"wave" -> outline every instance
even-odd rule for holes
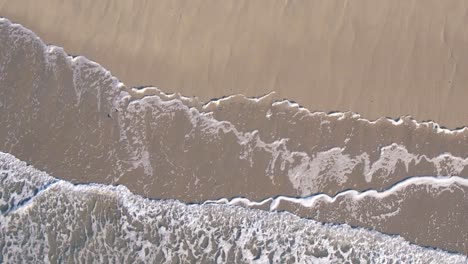
[[[50,262],[116,261],[123,262],[155,261],[159,263],[192,262],[214,263],[219,262],[252,263],[279,262],[324,263],[362,260],[370,260],[374,263],[386,263],[390,261],[420,263],[464,263],[468,261],[466,257],[437,250],[411,245],[400,237],[390,236],[345,225],[329,225],[303,219],[288,213],[274,213],[224,205],[187,205],[174,200],[150,200],[133,194],[124,186],[109,186],[96,184],[74,185],[62,180],[57,180],[39,192],[34,192],[54,179],[5,153],[0,153],[0,163],[2,170],[1,192],[8,194],[2,196],[1,204],[14,204],[16,200],[30,199],[28,204],[17,205],[17,209],[6,214],[3,210],[0,218],[1,262],[41,261]]]
[[[398,122],[383,120],[374,122],[366,121],[350,113],[336,114],[312,113],[289,102],[273,102],[271,96],[248,100],[241,96],[232,96],[203,105],[189,98],[178,95],[167,95],[155,88],[129,89],[98,64],[80,56],[71,58],[60,48],[44,45],[38,36],[20,26],[2,18],[0,22],[2,46],[0,68],[3,74],[0,82],[3,113],[0,122],[7,125],[0,129],[0,135],[7,140],[0,143],[0,149],[13,154],[55,175],[62,175],[72,182],[96,182],[108,184],[125,184],[133,191],[153,198],[175,198],[190,202],[198,202],[219,197],[245,196],[254,200],[278,195],[305,196],[320,192],[332,195],[346,189],[383,189],[409,176],[426,175],[468,175],[466,152],[467,130],[447,131],[432,123],[419,123],[403,118]],[[167,183],[161,187],[160,181]]]
[[[354,190],[346,190],[334,196],[323,194],[318,194],[307,197],[291,197],[279,196],[257,201],[252,201],[246,198],[221,199],[205,201],[205,204],[227,204],[273,211],[287,211],[302,217],[324,222],[337,223],[344,223],[354,226],[364,227],[388,234],[399,234],[407,239],[420,245],[443,248],[458,252],[468,252],[468,247],[459,241],[468,241],[468,235],[464,232],[458,232],[468,228],[465,219],[466,212],[465,207],[468,191],[468,179],[457,177],[438,177],[426,176],[424,177],[412,177],[398,183],[384,191],[369,190],[361,192]]]
[[[337,113],[311,112],[290,101],[276,101],[273,93],[256,99],[235,95],[205,103],[177,94],[167,94],[154,87],[128,88],[102,66],[81,56],[73,57],[67,55],[62,48],[44,44],[34,33],[5,19],[0,20],[0,59],[0,124],[0,150],[10,153],[42,170],[74,184],[97,183],[108,185],[125,185],[131,192],[151,198],[170,199],[196,203],[221,197],[244,197],[253,201],[278,196],[309,196],[318,193],[334,196],[350,189],[360,192],[371,189],[378,192],[386,190],[408,177],[427,175],[451,175],[468,176],[467,138],[468,129],[448,130],[433,122],[417,122],[410,117],[403,117],[397,120],[382,118],[371,122],[353,113]],[[400,235],[413,242],[467,253],[462,241],[436,239],[424,233],[439,234],[427,230],[415,236],[405,230],[404,225],[393,225],[391,229],[384,229],[386,224],[407,221],[409,217],[399,214],[381,219],[367,218],[369,203],[357,203],[353,200],[327,202],[320,203],[330,209],[296,208],[285,200],[277,205],[291,212],[325,222],[340,222],[376,228]],[[432,204],[424,203],[420,205],[426,219],[435,218],[434,231],[444,225],[445,214],[433,215]],[[6,205],[5,213],[14,215],[23,204],[34,205],[29,198],[21,199],[17,198],[13,204]],[[413,194],[400,203],[392,201],[389,207],[424,201]],[[53,182],[31,193],[49,193],[50,186],[62,185]],[[448,207],[458,215],[449,221],[457,221],[464,211]],[[439,198],[430,201],[452,204],[450,200]],[[459,235],[460,226],[454,225],[450,232]],[[376,210],[380,210],[379,203],[372,203]]]

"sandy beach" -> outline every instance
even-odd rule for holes
[[[9,153],[39,169],[55,175],[71,184],[88,184],[123,185],[135,194],[157,199],[174,199],[188,203],[203,203],[207,200],[242,198],[257,201],[282,196],[307,198],[319,194],[326,195],[325,199],[304,207],[287,199],[275,205],[275,210],[284,210],[322,222],[343,223],[398,235],[412,243],[463,253],[468,252],[462,219],[467,215],[464,205],[468,183],[467,129],[448,130],[432,122],[420,122],[410,118],[393,119],[379,118],[375,123],[353,113],[312,112],[289,101],[275,101],[275,94],[257,98],[231,96],[205,104],[192,98],[167,94],[155,88],[135,89],[127,86],[100,65],[84,57],[68,56],[62,48],[45,44],[32,32],[5,19],[0,19],[0,44],[6,48],[0,50],[0,105],[2,109],[0,133],[0,150]],[[253,208],[269,210],[267,203]],[[349,196],[343,196],[346,190],[353,190]],[[460,176],[455,182],[449,176]],[[415,183],[401,185],[403,181]],[[380,195],[366,195],[374,192]]]
[[[467,218],[468,168],[468,60],[467,3],[460,1],[339,1],[247,0],[141,1],[64,1],[0,0],[0,263],[41,260],[76,262],[87,260],[130,262],[249,263],[340,262],[366,259],[371,262],[466,263],[468,252]]]
[[[336,1],[206,1],[202,0],[192,1],[70,1],[48,0],[47,4],[30,0],[0,0],[0,15],[22,24],[37,33],[45,42],[64,47],[68,53],[83,55],[101,64],[129,86],[155,85],[166,92],[178,92],[187,96],[197,96],[203,101],[238,93],[248,96],[260,96],[275,90],[279,97],[295,101],[313,111],[355,111],[370,119],[376,119],[383,116],[395,118],[408,114],[420,121],[432,120],[451,128],[462,127],[468,124],[468,110],[466,106],[468,71],[467,32],[467,4],[463,1]]]

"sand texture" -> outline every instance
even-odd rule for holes
[[[269,0],[251,1],[138,1],[134,0],[68,1],[0,0],[0,15],[22,24],[36,32],[45,42],[65,47],[70,54],[80,54],[100,63],[129,86],[155,85],[167,92],[179,92],[187,96],[197,96],[201,101],[232,94],[243,94],[247,96],[259,96],[276,90],[278,97],[293,100],[313,111],[354,111],[371,120],[386,116],[395,118],[408,114],[421,121],[432,120],[451,128],[466,126],[468,122],[468,86],[467,17],[468,7],[467,1],[407,0],[383,1],[314,1]]]
[[[132,88],[119,81],[106,68],[82,56],[69,56],[61,47],[47,45],[31,31],[6,19],[0,19],[0,151],[12,154],[17,158],[62,180],[59,183],[48,177],[35,179],[40,173],[30,167],[23,183],[14,176],[24,168],[10,169],[10,160],[16,159],[7,155],[1,172],[2,185],[14,182],[11,188],[6,186],[5,197],[13,197],[12,201],[1,205],[0,219],[6,226],[0,235],[11,237],[17,243],[16,232],[32,234],[43,243],[43,237],[35,231],[45,228],[54,234],[67,234],[67,229],[48,229],[41,225],[38,229],[17,229],[14,220],[27,221],[27,212],[38,210],[40,222],[46,219],[48,207],[77,208],[83,205],[73,204],[74,195],[87,194],[80,203],[92,207],[88,213],[70,211],[70,218],[60,218],[57,222],[75,226],[73,217],[103,217],[95,221],[106,221],[106,217],[118,222],[119,217],[112,215],[117,209],[108,211],[95,203],[94,195],[111,192],[110,203],[117,206],[132,196],[131,192],[148,198],[177,199],[177,202],[169,202],[169,208],[183,203],[233,203],[251,207],[245,211],[218,204],[229,216],[226,221],[241,221],[232,216],[230,209],[251,213],[250,218],[258,214],[269,219],[284,215],[253,210],[287,211],[302,217],[323,222],[347,224],[401,236],[400,245],[410,252],[410,258],[418,256],[421,249],[407,248],[404,240],[448,251],[468,254],[465,218],[468,214],[466,204],[468,190],[468,127],[455,130],[445,129],[433,122],[422,122],[408,117],[397,119],[380,118],[374,122],[353,113],[313,112],[287,100],[278,100],[277,92],[253,99],[240,94],[205,103],[178,94],[167,94],[156,88]],[[141,215],[152,216],[154,208],[161,208],[159,203],[142,203]],[[164,216],[162,223],[175,220],[188,204]],[[81,247],[99,235],[72,236]],[[223,241],[213,242],[214,254],[223,247]],[[381,244],[372,253],[392,250]],[[209,214],[205,207],[188,207]],[[174,233],[184,222],[175,221]],[[293,246],[280,249],[284,252],[298,249]],[[251,259],[262,256],[256,248]],[[183,237],[171,238],[165,242],[184,240]],[[237,239],[228,235],[226,244]],[[60,251],[51,254],[55,257],[65,253]],[[267,246],[264,252],[276,252]],[[270,229],[261,231],[273,236]],[[9,194],[17,192],[27,198]],[[12,258],[20,256],[8,251]],[[136,246],[133,253],[143,249]],[[144,233],[138,223],[136,229]]]

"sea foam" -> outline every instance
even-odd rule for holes
[[[38,262],[68,262],[103,261],[172,263],[176,261],[214,263],[224,262],[247,263],[291,262],[310,263],[332,263],[361,260],[376,263],[401,262],[422,263],[467,263],[466,257],[437,250],[411,245],[400,237],[390,236],[345,225],[328,225],[305,219],[286,213],[275,213],[224,205],[187,205],[174,200],[150,200],[133,194],[123,186],[110,186],[94,184],[74,185],[64,181],[59,181],[30,197],[30,189],[37,189],[54,178],[31,168],[8,154],[0,153],[0,161],[2,169],[2,192],[12,189],[14,184],[26,178],[38,184],[23,185],[22,199],[29,197],[30,203],[6,214],[2,212],[0,231],[1,262],[33,261]],[[8,197],[2,196],[2,204],[8,203]]]

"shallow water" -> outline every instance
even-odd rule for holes
[[[90,262],[111,263],[115,262],[136,263],[152,262],[165,263],[299,263],[338,263],[364,261],[375,263],[401,262],[422,263],[466,263],[466,257],[409,244],[400,237],[394,237],[345,225],[326,225],[310,220],[303,219],[288,213],[270,213],[265,211],[225,205],[189,205],[173,200],[149,200],[133,194],[123,186],[114,187],[94,184],[73,185],[65,181],[55,179],[30,167],[8,154],[0,153],[2,205],[0,236],[0,262]]]
[[[396,120],[382,118],[372,122],[354,113],[334,113],[312,112],[288,101],[276,101],[274,93],[256,99],[235,95],[205,103],[176,94],[169,95],[153,87],[136,89],[128,88],[98,64],[80,56],[71,58],[60,48],[44,44],[34,33],[5,19],[0,19],[0,125],[0,149],[64,181],[35,179],[26,186],[43,186],[45,191],[30,189],[24,197],[39,193],[33,200],[25,200],[18,206],[2,204],[3,221],[34,221],[30,227],[7,222],[5,234],[15,237],[20,232],[36,237],[38,250],[24,256],[31,257],[46,254],[44,233],[51,232],[51,259],[67,255],[80,256],[107,249],[94,229],[92,221],[127,227],[122,205],[129,196],[147,205],[138,221],[153,221],[152,210],[162,210],[166,214],[180,214],[188,209],[187,220],[196,214],[197,226],[205,217],[222,218],[222,224],[210,223],[205,227],[215,230],[216,250],[201,250],[213,258],[218,250],[228,263],[239,253],[220,248],[233,242],[230,233],[244,220],[259,229],[240,228],[242,233],[264,246],[270,236],[277,240],[275,230],[282,230],[291,221],[316,228],[335,229],[288,214],[260,211],[252,209],[283,210],[321,222],[344,223],[399,235],[412,243],[468,254],[465,219],[467,212],[464,180],[468,175],[468,129],[448,130],[432,122],[418,122],[407,116]],[[144,246],[126,239],[136,235],[125,230],[111,240],[128,245],[128,257],[146,257],[157,252],[187,250],[187,245],[172,249],[173,245],[158,246],[147,242],[148,256],[143,256]],[[269,251],[265,247],[260,255],[279,254],[278,261],[290,256],[296,261],[308,251],[305,239],[293,255],[288,241],[282,240]],[[390,256],[394,249],[367,244],[356,250],[356,258],[363,258],[366,250],[376,253],[367,257],[373,259],[380,255],[400,259],[398,254]],[[403,250],[410,250],[409,257],[420,258],[419,252],[442,253],[410,246],[401,239],[392,240],[387,236],[373,232],[370,239],[384,237]],[[240,208],[223,205],[184,205],[233,197],[245,197],[243,205],[251,208]],[[241,256],[234,261],[249,261],[260,253],[256,250],[247,253],[238,248]],[[198,232],[199,229],[187,229],[174,223],[168,241],[179,232]],[[180,200],[179,202],[151,201],[135,198],[129,192],[151,198]],[[69,226],[79,228],[79,216],[92,224],[84,230],[68,230]],[[47,225],[52,219],[46,208],[59,211],[55,225]],[[337,231],[335,241],[353,238]],[[37,218],[30,218],[19,212],[32,210]],[[363,230],[339,226],[348,232],[368,232]],[[291,227],[290,236],[299,239],[295,229]],[[272,197],[299,197],[295,199],[278,198],[271,204]],[[331,259],[346,257],[333,254],[326,255]],[[100,198],[113,209],[105,210]],[[71,185],[82,183],[99,183],[103,185]],[[265,199],[266,203],[258,205],[251,202]],[[26,188],[20,184],[6,190]],[[167,216],[164,221],[180,221]],[[124,185],[129,191],[122,187],[110,187],[117,184]],[[57,246],[64,244],[74,241],[71,246]],[[22,232],[16,228],[33,228]],[[368,235],[362,235],[365,242]]]

